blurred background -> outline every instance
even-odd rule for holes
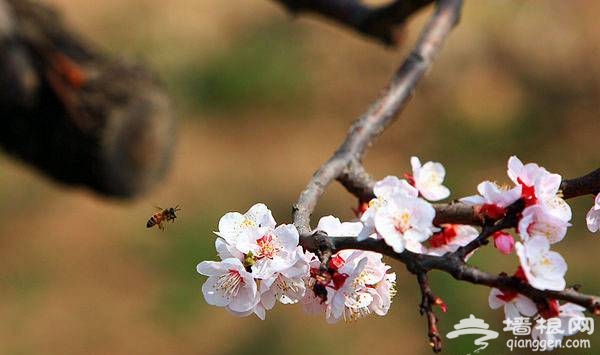
[[[0,167],[0,354],[328,354],[395,353],[430,354],[425,321],[418,313],[419,292],[414,279],[401,264],[390,262],[399,276],[395,301],[387,317],[374,316],[352,324],[327,325],[324,318],[305,315],[299,306],[276,306],[266,320],[233,317],[224,310],[207,306],[200,291],[204,278],[195,272],[197,262],[216,259],[213,232],[220,216],[229,211],[244,211],[257,201],[269,205],[279,223],[290,223],[291,205],[312,174],[340,143],[350,123],[368,107],[403,59],[431,10],[423,12],[409,23],[405,47],[392,50],[315,17],[302,16],[295,21],[272,1],[160,0],[48,0],[63,11],[68,23],[111,53],[138,57],[159,73],[175,99],[180,119],[175,161],[167,180],[151,192],[133,203],[105,199],[83,189],[64,188],[3,153]],[[376,178],[408,172],[410,155],[442,162],[447,170],[447,183],[455,198],[475,193],[475,185],[486,178],[504,183],[507,157],[514,154],[567,177],[579,176],[599,166],[598,144],[600,104],[600,5],[597,1],[466,1],[460,26],[450,36],[440,56],[398,122],[384,134],[366,156],[366,167]],[[439,315],[444,336],[461,319],[474,314],[502,334],[484,352],[491,354],[509,353],[504,343],[513,336],[501,331],[503,312],[488,310],[488,288],[454,282],[450,276],[432,273],[432,289],[448,303],[448,313]],[[574,212],[573,227],[565,241],[555,247],[569,263],[567,283],[581,283],[586,293],[600,294],[596,260],[600,239],[586,231],[584,217],[593,200],[589,196],[572,201]],[[330,213],[349,220],[356,201],[339,186],[333,185],[322,199],[313,220]],[[514,271],[517,258],[501,255],[488,246],[470,260],[490,272]],[[156,205],[166,207],[182,205],[178,220],[164,232],[144,228]],[[444,340],[446,354],[465,354],[474,350],[473,337]],[[592,350],[568,350],[568,354],[589,354],[600,348],[599,333],[577,337],[591,340]]]

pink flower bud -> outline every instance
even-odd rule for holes
[[[494,239],[494,246],[502,253],[507,255],[512,253],[514,251],[515,243],[513,236],[503,231],[499,231],[494,233],[493,237]]]

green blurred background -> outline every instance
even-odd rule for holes
[[[315,17],[292,18],[268,0],[221,1],[189,0],[52,0],[64,13],[69,23],[112,53],[138,57],[157,70],[174,96],[181,119],[174,165],[165,183],[134,203],[102,199],[87,191],[57,186],[14,159],[3,154],[0,173],[0,354],[296,354],[431,353],[427,343],[425,320],[418,314],[419,293],[415,282],[402,265],[391,261],[398,276],[398,293],[388,316],[328,326],[323,318],[304,315],[299,306],[277,306],[264,322],[253,317],[239,318],[205,304],[200,289],[204,279],[195,272],[197,262],[216,258],[213,235],[219,216],[230,210],[244,211],[255,202],[267,202],[279,223],[290,222],[291,205],[316,168],[336,149],[350,123],[368,107],[403,58],[431,9],[420,14],[408,26],[405,46],[393,51]],[[599,166],[600,100],[600,3],[593,1],[489,1],[466,1],[461,25],[455,30],[405,112],[368,153],[365,164],[375,177],[408,172],[410,155],[445,163],[454,198],[474,193],[476,184],[485,179],[506,181],[505,165],[510,154],[538,163],[566,177],[578,176]],[[502,335],[481,353],[508,354],[505,343],[510,337],[501,331],[503,312],[487,309],[487,288],[454,282],[449,276],[432,273],[432,288],[447,302],[450,311],[439,316],[444,335],[461,319],[476,314]],[[567,239],[555,247],[569,262],[568,283],[581,283],[587,293],[600,294],[597,258],[600,240],[585,230],[584,217],[593,200],[590,196],[573,201],[574,225]],[[336,184],[327,191],[314,218],[331,213],[349,220],[355,200]],[[487,247],[472,258],[473,263],[492,272],[514,271],[517,258],[504,256]],[[155,205],[165,206],[183,205],[180,218],[163,233],[144,226]],[[475,349],[472,337],[444,341],[446,354],[466,354]],[[557,353],[590,354],[600,350],[600,335],[578,336],[591,339],[592,350],[564,350]]]

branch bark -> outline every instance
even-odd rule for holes
[[[380,96],[365,114],[352,125],[345,140],[334,154],[313,176],[308,185],[301,194],[293,208],[294,223],[302,235],[310,234],[310,216],[323,193],[325,188],[334,180],[342,176],[344,171],[359,166],[367,148],[400,113],[411,97],[416,86],[434,59],[452,28],[458,23],[462,4],[462,0],[439,0],[437,9],[425,27],[415,47],[400,67],[392,79],[388,87]],[[367,176],[363,176],[364,187],[368,184]]]
[[[581,293],[575,287],[561,291],[539,290],[520,279],[506,274],[494,275],[480,270],[467,264],[465,260],[468,255],[487,243],[489,239],[495,232],[515,227],[525,206],[524,200],[519,200],[508,207],[505,217],[493,221],[479,212],[481,206],[470,206],[457,201],[447,204],[436,204],[435,226],[447,223],[476,225],[482,227],[480,235],[470,243],[454,252],[440,257],[423,254],[416,254],[406,250],[398,254],[382,240],[369,239],[358,242],[357,237],[339,236],[330,236],[320,231],[310,231],[310,216],[326,188],[333,180],[337,180],[362,203],[368,202],[374,197],[373,192],[374,181],[364,168],[361,162],[366,151],[373,142],[398,115],[411,97],[416,86],[439,51],[450,30],[458,23],[462,2],[458,0],[438,0],[435,12],[424,29],[414,49],[396,72],[389,85],[366,113],[351,126],[345,140],[329,160],[319,168],[300,195],[293,209],[294,223],[300,233],[300,244],[307,250],[316,252],[325,265],[333,254],[344,249],[356,249],[377,252],[393,258],[405,264],[408,271],[416,275],[422,297],[420,312],[427,317],[430,344],[435,352],[441,351],[441,338],[438,331],[437,318],[433,310],[434,305],[445,307],[441,299],[433,294],[428,281],[428,273],[433,270],[448,273],[458,280],[519,293],[528,297],[538,305],[538,309],[544,309],[552,299],[579,304],[595,315],[600,315],[600,297]],[[319,1],[279,1],[286,3],[295,3],[298,9],[305,7],[334,17],[352,27],[357,27],[356,20],[351,14],[367,10],[353,1],[329,1],[326,10],[319,7],[325,5]],[[600,168],[584,176],[561,181],[561,189],[564,199],[600,192]]]

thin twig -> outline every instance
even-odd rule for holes
[[[420,288],[422,299],[419,308],[420,314],[427,316],[428,330],[428,336],[430,341],[430,345],[435,353],[442,351],[442,339],[438,327],[438,319],[433,310],[433,306],[442,304],[441,299],[434,295],[429,284],[427,273],[422,271],[416,273]]]

